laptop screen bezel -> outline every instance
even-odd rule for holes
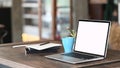
[[[105,59],[107,52],[108,47],[109,35],[110,31],[111,23],[110,21],[102,20],[78,20],[77,31],[78,33],[78,29],[80,21],[93,22],[104,23],[108,23],[109,24],[108,27],[107,35],[106,40],[105,48],[104,55],[98,55],[99,56],[103,56]],[[75,41],[75,43],[73,49],[74,52],[81,53],[91,54],[92,53],[89,53],[77,51],[75,49],[76,44],[76,40]],[[96,55],[98,54],[92,54],[92,55]],[[77,34],[76,37],[75,39],[76,39],[77,39]]]

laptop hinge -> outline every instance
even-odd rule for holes
[[[82,52],[75,51],[75,53],[88,55],[95,56],[96,56],[105,57],[103,56],[94,54]]]

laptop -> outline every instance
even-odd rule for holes
[[[45,56],[46,57],[50,59],[52,59],[56,60],[70,63],[74,64],[86,62],[92,61],[105,59],[106,57],[108,45],[108,41],[110,26],[111,25],[109,21],[101,20],[79,20],[78,23],[77,34],[75,43],[73,47],[73,52],[69,53],[64,53],[56,54]]]

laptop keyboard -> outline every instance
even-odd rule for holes
[[[84,59],[91,59],[96,57],[94,56],[87,55],[83,54],[73,53],[65,53],[67,54],[63,54],[63,55],[72,57]]]

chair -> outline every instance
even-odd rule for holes
[[[116,50],[120,50],[120,25],[117,23],[113,23],[111,27],[110,34],[109,44],[111,49]]]
[[[0,42],[2,45],[4,37],[6,36],[8,32],[6,31],[8,30],[3,29],[6,27],[4,25],[0,24]]]

